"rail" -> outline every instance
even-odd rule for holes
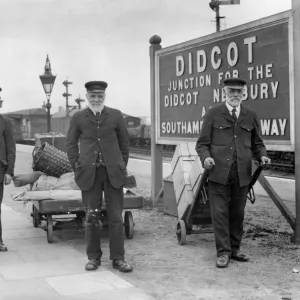
[[[130,147],[130,151],[129,149],[130,154],[137,154],[147,156],[151,156],[151,149],[144,148]],[[175,152],[171,151],[163,150],[162,152],[162,156],[166,158],[172,158],[174,153]]]

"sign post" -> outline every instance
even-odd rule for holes
[[[154,206],[156,205],[160,194],[162,189],[162,156],[161,149],[160,145],[156,144],[156,135],[155,124],[157,116],[156,97],[156,89],[155,82],[156,74],[157,70],[155,64],[155,52],[161,49],[161,37],[155,35],[150,38],[149,42],[151,44],[149,53],[150,57],[150,94],[151,100],[150,98],[151,104],[151,124],[152,128],[151,133],[151,196],[152,202]]]
[[[294,88],[295,106],[295,161],[295,177],[296,181],[295,184],[296,192],[295,190],[296,206],[296,213],[295,236],[295,242],[300,245],[300,84],[299,86],[300,78],[300,59],[299,55],[300,51],[300,4],[299,0],[292,0],[293,31],[293,42],[294,64],[294,78],[295,84]]]

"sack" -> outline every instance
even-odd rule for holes
[[[75,176],[74,172],[68,172],[70,173],[63,174],[57,181],[53,189],[58,190],[80,190],[80,189],[76,183],[75,180]]]
[[[45,142],[41,147],[35,147],[33,151],[33,169],[36,171],[41,171],[50,176],[59,177],[63,174],[70,172],[72,172],[72,169],[66,153],[52,146]]]
[[[13,176],[12,180],[13,180],[15,188],[16,187],[20,187],[24,186],[28,184],[34,183],[41,175],[44,175],[44,173],[40,171],[37,171],[33,172],[24,174],[20,174]]]
[[[28,201],[30,200],[27,195],[26,192],[26,190],[21,191],[11,192],[11,194],[10,194],[13,201]]]
[[[32,187],[32,191],[43,191],[50,190],[54,189],[54,188],[58,181],[58,178],[52,176],[42,175],[41,175],[35,183],[34,183]]]
[[[126,182],[124,187],[130,189],[128,188],[133,188],[137,187],[136,182],[135,176],[130,174],[129,173],[126,177]]]
[[[81,191],[75,190],[51,190],[47,191],[29,191],[15,192],[11,193],[12,200],[17,201],[30,201],[51,200],[82,200],[82,196]]]

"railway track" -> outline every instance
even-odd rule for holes
[[[271,163],[263,172],[265,175],[270,176],[280,177],[294,179],[295,177],[294,170],[294,166],[290,164],[275,163]],[[147,148],[134,147],[130,147],[130,154],[150,158],[151,154],[151,149]],[[163,157],[167,160],[171,160],[173,156],[174,152],[175,151],[171,151],[163,150],[162,153]]]
[[[146,148],[130,147],[130,154],[137,154],[145,156],[151,156],[151,149]],[[172,158],[174,153],[173,151],[169,151],[163,150],[162,153],[163,157],[166,158]]]

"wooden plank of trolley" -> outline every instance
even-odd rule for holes
[[[225,101],[222,83],[225,78],[240,77],[247,81],[246,90],[243,99],[243,104],[252,108],[256,111],[260,120],[261,132],[265,143],[268,150],[286,151],[294,151],[294,104],[293,81],[293,58],[292,47],[293,37],[291,12],[289,11],[217,33],[158,50],[155,55],[156,83],[156,144],[173,144],[196,141],[199,134],[205,113],[211,107]]]

